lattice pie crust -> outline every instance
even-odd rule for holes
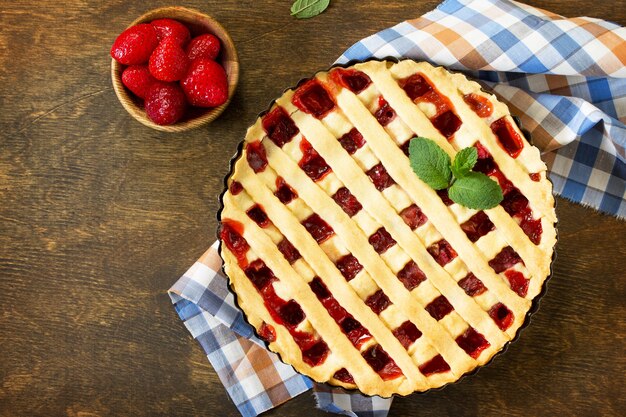
[[[373,61],[323,72],[286,93],[247,132],[244,147],[230,177],[221,212],[221,251],[229,281],[249,322],[283,360],[314,380],[359,390],[368,395],[408,394],[447,384],[488,361],[515,336],[549,273],[556,238],[554,201],[539,150],[528,143],[511,118],[507,106],[463,76],[423,62],[405,60],[398,63]],[[472,210],[451,202],[445,192],[436,192],[419,180],[411,169],[406,155],[408,141],[417,135],[431,138],[451,156],[464,147],[477,146],[480,159],[475,168],[500,182],[505,197],[500,206],[484,211]]]

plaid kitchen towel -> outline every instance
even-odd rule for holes
[[[407,57],[430,62],[463,71],[491,87],[521,119],[524,127],[531,132],[535,144],[543,150],[556,191],[560,195],[622,218],[626,217],[625,187],[626,169],[626,30],[613,23],[591,18],[566,18],[516,2],[503,0],[446,0],[433,11],[417,19],[403,22],[356,43],[339,58],[338,62],[375,57]],[[233,401],[243,416],[251,417],[280,404],[313,387],[318,407],[326,411],[353,416],[386,416],[392,401],[378,397],[367,397],[315,384],[281,362],[276,355],[265,350],[235,304],[224,277],[219,273],[221,263],[215,244],[170,290],[170,296],[178,313],[193,337],[199,341]]]

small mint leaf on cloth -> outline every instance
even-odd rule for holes
[[[469,208],[482,210],[492,208],[496,206],[502,201],[503,197],[502,191],[498,183],[484,174],[476,172],[470,172],[463,177],[457,179],[447,192],[450,199],[459,204]]]
[[[420,179],[432,188],[436,190],[444,189],[448,187],[452,178],[452,172],[450,168],[451,161],[449,155],[433,141],[429,139],[421,137],[411,139],[409,146],[409,157],[411,167]]]
[[[452,172],[455,178],[459,179],[467,175],[471,170],[477,162],[478,156],[477,149],[473,147],[469,147],[463,149],[457,153],[451,167]]]
[[[296,0],[293,4],[291,8],[291,15],[297,18],[301,19],[305,19],[313,17],[318,15],[324,11],[330,4],[330,0]]]

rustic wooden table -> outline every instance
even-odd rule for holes
[[[214,240],[216,202],[229,159],[249,123],[286,87],[333,62],[353,42],[408,18],[418,16],[435,7],[438,1],[334,1],[326,13],[305,22],[291,18],[288,1],[188,1],[183,4],[210,13],[226,26],[238,48],[242,71],[238,92],[227,111],[213,124],[184,134],[165,134],[134,122],[117,101],[109,77],[109,49],[118,32],[148,8],[172,4],[164,1],[52,2],[16,0],[0,6],[0,144],[0,416],[35,416],[174,415],[187,416],[238,415],[198,344],[190,336],[172,309],[166,290]],[[395,399],[391,415],[625,415],[625,280],[626,223],[559,198],[560,238],[554,274],[541,308],[519,341],[485,370],[443,391]],[[626,24],[625,1],[544,0],[529,2],[567,16],[589,15]],[[266,415],[280,416],[317,415],[311,395],[305,394]]]

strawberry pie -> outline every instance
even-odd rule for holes
[[[235,160],[222,201],[220,236],[224,270],[247,320],[282,360],[313,380],[376,395],[408,394],[446,385],[486,363],[515,338],[550,272],[556,238],[554,199],[538,149],[529,143],[514,122],[506,105],[465,77],[425,63],[405,60],[399,62],[373,61],[319,73],[283,94],[248,130],[240,155]],[[470,208],[456,202],[451,190],[433,188],[416,175],[411,165],[409,144],[414,137],[427,138],[453,159],[461,149],[474,148],[473,175],[488,176],[501,190],[499,203],[488,209]]]

